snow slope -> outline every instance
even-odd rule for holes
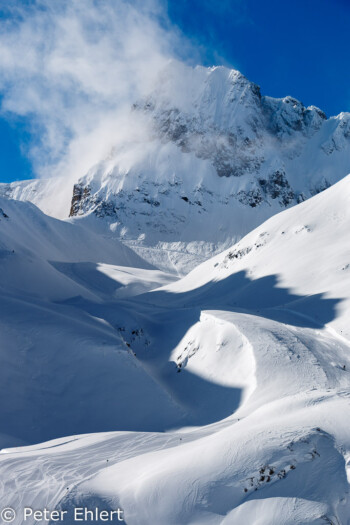
[[[350,478],[349,385],[350,356],[349,325],[349,214],[350,176],[310,199],[271,218],[227,251],[206,262],[182,279],[140,295],[116,297],[113,290],[108,301],[106,288],[99,301],[86,296],[69,298],[59,305],[76,316],[99,318],[119,336],[133,353],[134,361],[162,391],[165,405],[169,399],[184,417],[180,423],[176,413],[167,413],[167,425],[148,432],[140,425],[128,433],[123,421],[108,429],[124,431],[74,436],[41,444],[4,450],[0,456],[0,501],[19,510],[25,506],[66,509],[71,523],[74,505],[109,509],[122,508],[127,525],[186,525],[250,523],[248,525],[350,524],[349,482]],[[150,409],[157,421],[162,409],[156,398]],[[86,290],[91,293],[95,283],[86,283]],[[14,523],[22,523],[20,512]]]
[[[348,112],[329,118],[319,109],[313,106],[307,107],[292,97],[277,99],[261,95],[260,88],[237,71],[221,67],[208,68],[198,67],[194,68],[172,61],[161,74],[156,89],[143,100],[136,101],[127,119],[118,123],[114,146],[107,158],[103,158],[85,174],[73,180],[58,179],[20,182],[0,186],[1,194],[18,199],[32,201],[48,214],[61,218],[71,215],[82,218],[91,213],[99,217],[107,232],[129,245],[152,264],[163,270],[185,273],[214,254],[226,249],[271,216],[314,195],[343,178],[350,170],[350,121]]]
[[[84,300],[99,304],[108,296],[121,295],[131,296],[170,281],[172,277],[153,269],[133,252],[117,241],[112,242],[95,232],[46,216],[32,204],[2,199],[0,203],[0,313],[1,336],[0,399],[0,442],[2,446],[17,442],[31,443],[68,434],[106,430],[113,428],[158,430],[169,426],[174,420],[182,421],[182,412],[148,374],[115,328],[103,319],[89,314],[67,303]],[[157,412],[152,409],[154,403],[160,408]]]
[[[164,291],[175,293],[178,301],[182,301],[182,295],[193,304],[206,302],[211,303],[211,295],[220,296],[219,304],[227,304],[244,308],[279,307],[283,306],[283,311],[293,310],[303,315],[309,313],[315,321],[332,327],[349,339],[350,279],[349,228],[350,220],[350,175],[340,182],[310,200],[273,217],[253,231],[233,247],[200,266],[176,283],[165,288]]]

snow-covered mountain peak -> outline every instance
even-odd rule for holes
[[[207,68],[200,66],[193,68],[172,61],[159,77],[158,86],[146,99],[146,104],[160,111],[172,108],[176,108],[180,112],[194,117],[222,129],[228,130],[232,121],[232,114],[237,108],[237,104],[242,104],[248,107],[261,97],[259,87],[247,79],[239,71],[226,68],[222,66]]]
[[[318,129],[327,116],[316,106],[305,107],[301,102],[290,96],[278,99],[261,95],[260,86],[250,81],[238,71],[221,66],[209,68],[198,66],[194,68],[172,62],[162,73],[159,78],[159,85],[146,99],[135,104],[134,108],[142,108],[147,111],[160,113],[172,111],[193,120],[199,126],[213,127],[218,131],[245,134],[247,138],[256,137],[258,131],[263,132],[264,128],[268,128],[274,134],[290,134],[294,131],[300,131],[306,134],[312,134],[312,130]]]
[[[108,158],[103,158],[73,185],[72,180],[22,182],[2,186],[2,195],[31,200],[49,214],[63,218],[70,216],[82,219],[91,213],[104,221],[106,231],[121,239],[154,265],[184,273],[203,260],[229,246],[269,217],[308,198],[338,181],[350,171],[350,116],[347,112],[327,119],[325,114],[315,106],[306,107],[292,96],[276,99],[261,95],[260,88],[237,71],[222,67],[190,67],[173,60],[164,68],[153,91],[141,100],[135,101],[127,118],[119,123],[118,136]]]

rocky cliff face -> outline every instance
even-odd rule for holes
[[[178,269],[186,271],[194,264],[233,243],[264,220],[287,207],[297,204],[331,185],[350,172],[350,115],[346,113],[327,119],[325,114],[315,106],[307,107],[290,96],[280,99],[262,96],[259,87],[237,71],[219,67],[206,69],[202,67],[192,68],[172,62],[162,74],[157,87],[146,99],[136,101],[131,110],[133,122],[147,122],[147,132],[141,140],[133,141],[126,138],[123,144],[118,143],[107,159],[103,159],[74,185],[70,209],[70,217],[90,215],[105,219],[108,230],[155,263],[152,253],[157,253],[156,260],[170,257]],[[180,258],[188,260],[183,268],[179,262]],[[17,199],[20,191],[16,186]]]

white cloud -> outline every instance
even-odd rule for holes
[[[58,174],[66,173],[75,178],[81,175],[95,162],[108,153],[118,140],[135,129],[136,123],[130,125],[125,113],[134,101],[148,93],[153,87],[159,72],[169,60],[178,54],[177,50],[186,43],[170,25],[161,6],[156,0],[130,1],[122,0],[37,0],[29,3],[24,0],[10,3],[0,33],[0,89],[2,96],[2,110],[25,118],[31,123],[34,138],[30,154],[39,175]]]

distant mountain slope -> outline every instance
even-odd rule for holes
[[[217,302],[237,307],[258,309],[265,307],[283,306],[286,310],[291,309],[301,313],[308,313],[316,322],[319,317],[320,324],[329,323],[337,327],[338,332],[350,340],[350,252],[349,248],[350,236],[349,230],[350,218],[350,175],[325,191],[301,204],[276,215],[251,232],[234,246],[199,266],[181,280],[164,288],[164,292],[174,293],[177,301],[182,302],[181,296],[188,297],[191,304],[211,304],[211,286]],[[286,289],[293,290],[293,295],[289,298],[282,292]],[[235,276],[243,276],[235,281]],[[302,295],[303,299],[298,299],[298,295]],[[153,292],[154,297],[159,292]]]
[[[304,200],[335,183],[350,172],[350,116],[347,112],[328,119],[321,110],[313,106],[307,108],[290,96],[280,99],[262,96],[259,87],[237,71],[221,67],[207,68],[200,67],[192,68],[173,62],[162,72],[156,90],[143,100],[136,101],[126,123],[124,139],[118,139],[108,158],[103,159],[78,181],[66,183],[62,180],[21,182],[1,186],[1,193],[14,198],[31,200],[47,213],[60,217],[75,216],[82,217],[90,213],[102,218],[114,234],[152,263],[167,269],[175,268],[183,274],[205,259],[231,245],[275,213]]]

